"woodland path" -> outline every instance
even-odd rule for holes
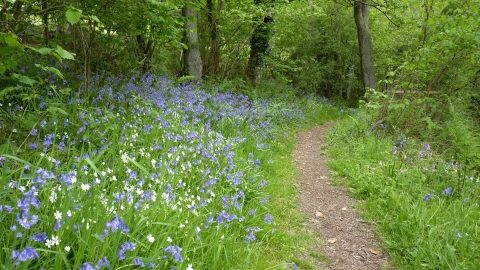
[[[345,188],[330,184],[330,171],[326,164],[327,158],[321,152],[325,134],[333,127],[334,123],[330,122],[302,132],[297,135],[297,144],[293,155],[298,167],[298,179],[297,186],[299,191],[298,198],[300,211],[309,218],[304,226],[317,238],[314,248],[315,252],[323,254],[327,257],[327,261],[312,257],[304,259],[314,260],[316,269],[342,270],[373,269],[387,269],[388,258],[385,252],[381,251],[373,230],[368,224],[362,223],[360,217],[353,206],[357,201],[349,196]]]

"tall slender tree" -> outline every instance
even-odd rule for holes
[[[206,0],[206,6],[207,18],[209,29],[209,37],[210,39],[208,55],[206,57],[205,70],[205,74],[212,76],[218,76],[220,72],[220,51],[219,28],[220,14],[223,8],[224,4],[224,0],[218,0],[215,7],[215,1],[211,0]]]
[[[188,47],[183,49],[183,62],[184,66],[183,68],[184,74],[189,75],[196,76],[197,78],[201,78],[203,72],[202,61],[200,53],[200,49],[198,36],[197,31],[197,13],[193,7],[187,6],[182,7],[182,14],[185,19],[184,27],[185,33],[183,42]]]
[[[363,83],[365,88],[376,89],[377,87],[376,79],[374,70],[373,53],[373,45],[371,33],[368,25],[369,15],[369,4],[370,0],[354,0],[354,17],[357,30],[360,57],[362,78],[363,78]]]

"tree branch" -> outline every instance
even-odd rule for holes
[[[353,6],[355,2],[359,2],[363,4],[374,8],[384,15],[390,23],[392,23],[395,27],[400,28],[400,26],[391,19],[387,14],[387,7],[377,2],[370,2],[362,0],[343,0],[344,3],[336,2],[339,4],[345,6],[349,6],[353,7]],[[380,9],[382,8],[385,8],[385,10]],[[347,5],[344,4],[346,3]]]

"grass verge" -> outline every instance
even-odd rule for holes
[[[466,171],[457,161],[450,159],[446,160],[427,142],[421,142],[414,138],[404,137],[400,134],[394,138],[381,136],[379,132],[374,130],[368,120],[361,112],[353,112],[337,125],[329,135],[329,165],[342,184],[346,185],[355,197],[365,200],[361,208],[365,219],[376,225],[379,237],[390,254],[396,269],[473,269],[478,268],[480,242],[478,227],[480,216],[478,201],[480,190],[479,181],[473,171]]]

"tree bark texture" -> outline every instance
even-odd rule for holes
[[[183,63],[184,65],[183,70],[185,75],[197,76],[196,77],[201,79],[203,70],[202,65],[202,61],[200,53],[200,49],[197,31],[197,15],[196,11],[192,8],[188,7],[183,7],[182,12],[183,17],[187,20],[184,25],[185,34],[183,42],[187,45],[188,49],[183,49]]]
[[[368,4],[370,0],[358,1],[356,0],[354,3],[354,15],[357,31],[359,47],[361,67],[361,72],[362,74],[364,87],[367,88],[376,89],[377,87],[375,75],[374,71],[373,52],[373,45],[372,40],[371,33],[368,26],[369,10],[369,6]]]
[[[246,72],[249,79],[255,84],[259,81],[261,77],[262,67],[264,62],[264,58],[267,53],[269,48],[269,44],[271,33],[270,25],[273,21],[273,17],[268,15],[262,18],[260,25],[254,30],[250,42],[250,55],[248,63],[247,72]]]
[[[42,9],[44,12],[43,16],[42,16],[44,31],[44,42],[46,46],[48,46],[50,41],[49,34],[49,15],[47,11],[48,5],[47,0],[42,0]]]
[[[139,60],[142,65],[142,72],[146,72],[150,70],[150,65],[155,47],[155,44],[153,40],[147,38],[142,35],[137,35],[136,38],[137,43],[138,47],[138,51],[136,53]]]
[[[207,17],[209,25],[210,31],[210,49],[207,57],[205,73],[212,76],[219,75],[220,71],[220,43],[218,37],[218,30],[219,18],[221,11],[223,8],[224,0],[218,0],[216,11],[214,5],[213,0],[207,0],[206,4],[207,10]]]

